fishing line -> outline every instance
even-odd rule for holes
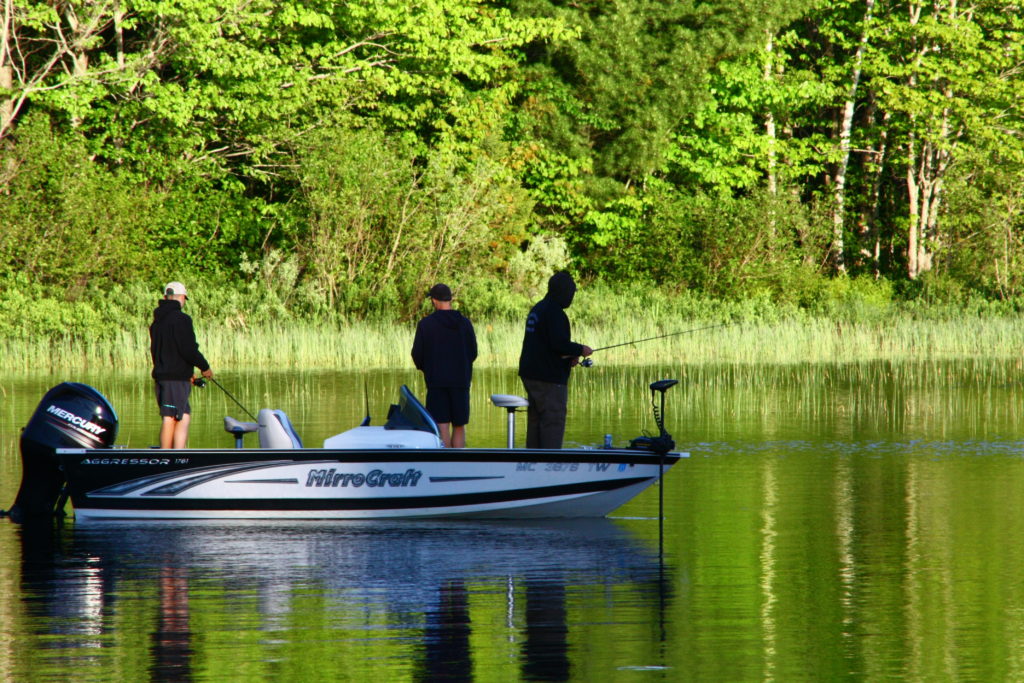
[[[624,342],[602,347],[592,349],[592,352],[604,350],[655,340],[697,332],[735,325],[735,322],[729,322],[695,328],[652,337]],[[589,357],[580,362],[585,367],[591,367],[594,363]]]
[[[633,344],[675,336],[722,327],[735,325],[737,323],[723,323],[666,334],[637,340],[629,341],[593,349],[594,352]]]

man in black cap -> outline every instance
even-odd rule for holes
[[[591,347],[571,341],[570,323],[564,310],[571,305],[576,291],[576,285],[569,273],[560,270],[549,279],[547,295],[532,308],[527,318],[519,364],[519,374],[526,390],[529,403],[526,448],[561,449],[563,440],[567,410],[568,384],[571,368],[578,364],[580,356],[590,356],[593,352]]]
[[[469,391],[471,383],[472,365],[477,356],[477,342],[472,324],[464,315],[452,309],[452,292],[446,284],[438,283],[427,292],[435,310],[418,323],[411,352],[416,368],[423,372],[427,388],[426,408],[438,425],[441,438],[446,447],[463,448],[466,444],[465,428],[469,419]]]
[[[191,318],[181,310],[188,296],[185,287],[181,282],[171,282],[164,288],[164,297],[155,309],[153,321],[149,329],[151,341],[151,355],[153,363],[152,376],[156,382],[156,397],[162,419],[160,434],[160,448],[186,448],[191,414],[189,398],[194,380],[194,368],[198,367],[204,377],[212,378],[213,374],[209,364],[199,350]]]

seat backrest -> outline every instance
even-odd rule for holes
[[[262,409],[258,412],[258,432],[260,448],[277,449],[294,449],[303,447],[301,440],[295,431],[288,417],[282,410]]]

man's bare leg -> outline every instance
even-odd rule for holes
[[[438,423],[438,428],[440,437],[443,443],[444,447],[448,448],[452,447],[450,432],[450,423]]]
[[[465,425],[457,425],[453,427],[452,433],[451,444],[453,448],[464,448],[466,445],[466,432]]]
[[[177,422],[173,416],[163,416],[161,425],[159,438],[160,448],[165,449],[173,448],[173,438]]]
[[[177,421],[174,427],[173,438],[173,447],[177,449],[183,449],[187,447],[187,443],[191,416],[189,413],[184,413],[181,420]]]

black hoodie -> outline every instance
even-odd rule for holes
[[[519,364],[519,374],[521,378],[567,385],[573,360],[582,354],[582,345],[572,341],[569,320],[564,310],[571,305],[577,288],[568,272],[561,271],[550,277],[547,295],[532,308],[527,318]]]
[[[153,362],[152,378],[159,380],[190,380],[193,375],[193,368],[197,367],[203,372],[211,367],[199,350],[195,336],[191,318],[181,310],[181,305],[177,300],[165,299],[160,301],[149,329],[151,341],[151,355]]]
[[[423,371],[427,388],[470,388],[472,365],[478,352],[474,329],[470,321],[458,311],[447,309],[436,310],[418,323],[411,354],[417,369]]]

